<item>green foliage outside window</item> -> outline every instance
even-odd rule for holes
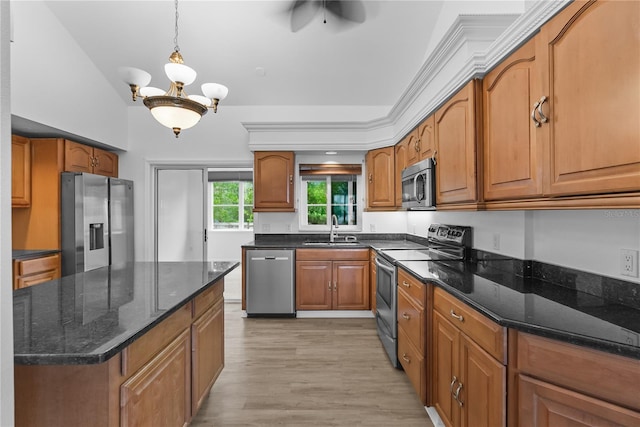
[[[310,225],[324,225],[329,224],[328,215],[337,215],[339,225],[354,225],[357,217],[356,195],[356,183],[354,179],[344,178],[333,176],[329,181],[325,178],[306,180],[307,195],[307,223]],[[327,200],[327,185],[330,185],[330,201]]]
[[[253,184],[250,182],[226,181],[212,182],[212,196],[213,226],[214,229],[249,229],[253,227]],[[240,213],[241,209],[243,214],[242,221],[242,227],[240,223]],[[241,199],[241,191],[243,192]]]

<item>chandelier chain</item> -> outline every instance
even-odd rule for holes
[[[174,50],[179,53],[180,49],[178,43],[178,20],[179,16],[178,9],[178,0],[175,0],[175,30],[174,43],[175,47]]]

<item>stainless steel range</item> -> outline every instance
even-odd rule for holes
[[[471,227],[437,224],[431,224],[427,232],[428,246],[418,249],[379,250],[375,259],[376,265],[376,318],[378,334],[392,364],[396,368],[400,367],[397,356],[397,272],[396,261],[446,261],[467,259],[472,245],[472,231]]]

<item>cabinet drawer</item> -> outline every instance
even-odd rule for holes
[[[568,388],[579,391],[585,394],[640,411],[640,402],[636,391],[640,382],[640,361],[635,359],[627,358],[532,335],[518,332],[517,345],[517,365],[520,372]]]
[[[422,283],[417,279],[404,270],[399,267],[397,280],[398,284],[398,287],[402,289],[411,297],[422,307],[424,307],[426,296],[426,285]]]
[[[434,289],[434,309],[443,316],[448,319],[458,328],[499,361],[504,364],[506,361],[506,328],[502,327],[470,307],[440,288]]]
[[[398,291],[398,307],[397,314],[398,328],[401,328],[421,354],[424,355],[425,347],[425,311],[414,302],[407,295],[403,289],[399,288]]]
[[[214,304],[218,299],[222,298],[224,287],[223,278],[212,286],[199,295],[194,299],[193,308],[193,317],[194,319],[198,317]]]
[[[426,381],[424,357],[420,353],[410,342],[409,339],[402,329],[398,329],[398,359],[414,388],[422,403],[425,404],[426,400]]]
[[[16,274],[20,276],[44,272],[50,270],[54,270],[58,268],[59,258],[59,254],[54,255],[26,260],[20,260],[16,261]]]
[[[134,373],[148,361],[163,349],[181,332],[188,328],[191,323],[192,309],[192,303],[187,303],[170,316],[123,350],[122,355],[122,375],[127,377]]]

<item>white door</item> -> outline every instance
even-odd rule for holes
[[[207,261],[206,244],[206,229],[207,225],[205,210],[207,172],[206,168],[158,168],[155,173],[156,193],[155,216],[156,222],[155,255],[156,261]]]

